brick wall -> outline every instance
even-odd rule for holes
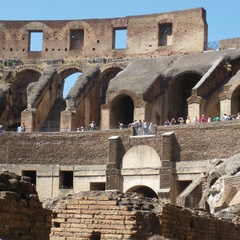
[[[240,230],[239,226],[235,226],[233,223],[215,218],[213,216],[202,211],[191,211],[188,209],[181,208],[174,206],[169,205],[165,205],[162,210],[161,219],[162,235],[170,239],[180,239],[209,240],[214,240],[218,239],[225,240],[236,240],[240,238]]]
[[[50,240],[91,239],[133,239],[139,240],[144,239],[149,239],[154,236],[154,239],[163,239],[162,237],[173,240],[176,239],[191,239],[198,240],[202,239],[213,240],[217,239],[226,240],[236,240],[240,238],[240,228],[232,223],[215,218],[211,215],[203,211],[198,210],[190,211],[191,210],[169,205],[161,205],[157,200],[147,199],[139,195],[132,193],[128,193],[124,195],[116,192],[83,192],[62,200],[60,199],[53,209],[53,225],[50,237]]]
[[[72,196],[65,200],[59,200],[58,204],[52,209],[53,211],[52,229],[50,237],[51,240],[90,239],[109,239],[113,240],[120,239],[130,239],[135,240],[146,239],[150,236],[160,232],[159,224],[159,220],[156,214],[152,210],[157,201],[143,198],[135,194],[123,194],[115,192],[82,192],[73,196]]]
[[[51,226],[51,211],[42,208],[42,204],[40,202],[36,191],[32,184],[26,178],[17,176],[14,174],[10,174],[7,172],[0,172],[0,239],[15,240],[48,240]]]

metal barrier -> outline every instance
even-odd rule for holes
[[[213,42],[208,42],[206,47],[204,48],[207,50],[215,50],[215,51],[220,49],[220,42],[218,41],[211,41]]]

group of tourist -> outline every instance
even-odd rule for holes
[[[134,134],[135,135],[152,135],[153,133],[153,124],[151,123],[149,123],[144,120],[138,120],[140,121],[135,120],[134,122],[129,124],[128,127],[129,127],[133,128]],[[119,127],[121,130],[121,124],[120,122]]]
[[[164,126],[179,124],[196,124],[203,123],[218,122],[223,121],[236,120],[240,120],[240,113],[236,114],[238,115],[230,115],[224,114],[221,119],[219,115],[217,115],[212,119],[210,115],[209,115],[206,117],[203,113],[200,119],[196,118],[198,117],[196,115],[192,121],[190,117],[191,116],[187,116],[185,120],[184,119],[183,117],[179,117],[177,121],[173,118],[170,120],[167,119],[164,123]]]

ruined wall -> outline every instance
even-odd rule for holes
[[[75,60],[85,58],[119,58],[134,57],[143,55],[148,56],[156,56],[177,53],[196,52],[203,51],[207,38],[206,11],[201,8],[167,13],[140,16],[130,16],[123,18],[100,19],[80,20],[44,21],[0,21],[0,58],[5,59],[11,59],[24,61],[28,60],[39,59],[43,60],[56,59]],[[127,38],[126,43],[127,47],[123,49],[119,49],[114,46],[115,42],[116,30],[127,29]],[[31,33],[36,32],[42,33],[42,49],[39,51],[31,51]],[[165,28],[170,26],[169,32],[165,32]]]
[[[240,38],[234,38],[230,39],[225,39],[220,41],[220,48],[221,50],[231,48],[240,48]]]
[[[220,239],[224,240],[233,239],[231,240],[239,239],[240,233],[240,228],[229,222],[217,219],[203,211],[194,211],[170,205],[163,205],[156,200],[144,198],[140,195],[133,193],[122,194],[115,192],[84,192],[56,201],[53,207],[50,200],[43,205],[53,210],[52,228],[50,238],[51,240],[62,239],[68,240],[73,239],[133,239],[131,240],[149,239],[155,235],[155,239],[163,239],[162,237],[169,239],[192,239],[196,240],[205,239]]]
[[[120,136],[121,142],[119,149],[120,160],[131,147],[139,145],[148,145],[154,148],[161,158],[162,134],[166,132],[174,132],[176,139],[173,148],[173,157],[174,161],[186,161],[203,160],[229,157],[239,152],[240,145],[238,132],[240,125],[240,121],[230,121],[227,123],[217,123],[190,125],[159,127],[154,137],[131,137],[131,130],[127,129],[123,130],[99,131],[79,133],[37,133],[27,134],[5,133],[0,136],[0,164],[55,164],[78,165],[106,165],[108,156],[108,138],[112,136]]]
[[[235,226],[235,224],[215,218],[213,216],[202,211],[192,210],[169,205],[165,205],[162,210],[161,219],[162,235],[170,239],[192,239],[196,240],[205,239],[211,240],[212,239],[220,239],[224,240],[233,239],[239,239],[240,235],[240,230],[239,226]]]
[[[154,201],[147,199],[144,203],[143,198],[130,194],[123,195],[119,193],[109,192],[83,192],[76,195],[69,197],[65,200],[60,200],[53,210],[52,228],[50,238],[51,240],[64,239],[69,240],[73,238],[78,239],[136,239],[134,240],[146,239],[153,234],[160,232],[159,220],[156,213],[152,212]]]
[[[25,239],[32,240],[45,240],[49,239],[49,235],[51,226],[51,211],[42,208],[42,205],[39,200],[37,193],[35,189],[28,179],[25,177],[16,176],[15,174],[10,174],[7,172],[0,172],[0,238],[10,240],[21,240]]]

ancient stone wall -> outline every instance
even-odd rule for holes
[[[148,145],[154,148],[161,157],[162,151],[162,134],[166,132],[174,132],[175,136],[174,144],[172,148],[173,153],[173,161],[188,161],[203,160],[219,158],[228,158],[239,152],[240,145],[238,132],[240,125],[240,121],[230,121],[227,123],[215,123],[194,125],[170,126],[167,127],[159,126],[155,136],[151,137],[130,137],[131,133],[130,129],[123,130],[99,131],[79,133],[34,133],[30,134],[26,133],[21,134],[11,133],[5,133],[0,136],[0,164],[54,164],[77,165],[106,165],[108,157],[108,139],[112,136],[120,136],[121,142],[119,145],[119,158],[121,159],[124,155],[131,147],[139,145]]]
[[[40,201],[39,201],[37,193],[35,189],[28,179],[25,177],[16,176],[15,174],[11,174],[7,172],[0,172],[0,239],[15,240],[22,240],[26,239],[31,240],[45,240],[49,239],[49,235],[51,226],[51,211],[43,209]]]
[[[64,59],[67,61],[72,59],[77,60],[84,58],[121,58],[141,56],[157,56],[175,53],[198,52],[203,51],[207,38],[207,31],[206,14],[205,10],[200,8],[190,10],[171,12],[172,13],[155,14],[143,16],[130,16],[123,18],[99,19],[79,20],[45,21],[0,21],[0,41],[1,45],[0,52],[0,58],[5,59],[14,59],[13,64],[18,64],[18,60],[24,61],[36,59],[47,60],[55,60]],[[116,31],[124,29],[127,31],[126,48],[120,49],[116,46],[115,37],[116,39]],[[42,33],[42,49],[35,51],[31,49],[31,37],[34,32]]]
[[[165,237],[169,239],[192,239],[196,240],[205,239],[211,240],[212,239],[220,239],[224,240],[233,239],[239,239],[240,235],[240,228],[231,222],[223,221],[212,216],[202,211],[194,211],[187,209],[169,205],[165,205],[162,210],[161,218],[162,234]]]
[[[115,192],[82,192],[66,198],[58,200],[54,199],[54,206],[51,208],[51,201],[46,202],[45,206],[52,209],[53,213],[52,228],[50,238],[51,240],[68,239],[120,239],[134,239],[138,240],[143,239],[150,239],[154,236],[156,237],[152,239],[164,239],[162,237],[169,239],[192,239],[196,240],[205,239],[220,239],[224,240],[233,239],[231,240],[239,239],[240,233],[240,228],[229,222],[217,219],[203,211],[192,211],[182,208],[158,203],[158,201],[144,198],[140,195],[133,193],[122,194]]]

